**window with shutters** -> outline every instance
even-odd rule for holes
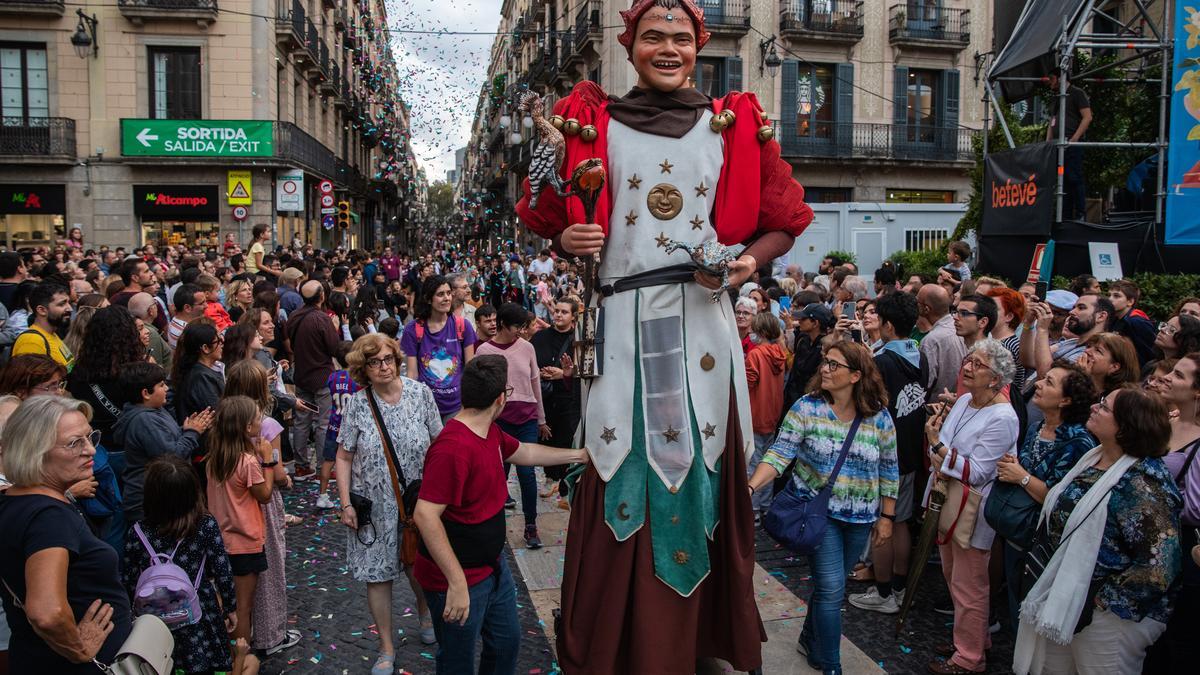
[[[200,48],[149,47],[149,101],[150,105],[149,116],[155,119],[197,119],[202,118]]]
[[[949,232],[944,229],[909,229],[904,231],[905,239],[905,251],[923,251],[934,250],[942,245],[949,237]],[[914,202],[918,203],[943,203],[941,202]]]
[[[46,124],[45,118],[49,117],[49,90],[46,49],[42,44],[0,43],[0,108],[5,126],[38,126]]]
[[[801,63],[799,69],[796,92],[796,134],[802,138],[812,138],[829,139],[834,136],[835,108],[835,90],[834,65]]]
[[[907,141],[912,142],[933,143],[935,139],[935,129],[939,126],[937,118],[939,87],[939,71],[910,69],[908,73],[908,83],[906,96],[907,114]]]
[[[725,58],[697,58],[693,77],[696,88],[709,97],[716,98],[722,96],[725,76]]]

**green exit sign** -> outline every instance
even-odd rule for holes
[[[122,156],[197,157],[261,157],[274,155],[272,121],[121,119]]]

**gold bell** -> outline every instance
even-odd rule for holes
[[[581,130],[581,126],[577,119],[573,118],[568,118],[563,124],[562,129],[563,133],[569,136],[574,136],[579,134]]]
[[[560,130],[563,128],[565,121],[563,117],[559,115],[552,115],[549,119],[549,121],[553,127]]]
[[[710,129],[716,133],[721,133],[728,125],[723,112],[713,116],[710,120]]]
[[[774,135],[774,128],[770,125],[762,125],[757,132],[757,137],[760,143],[766,143],[773,139]]]
[[[736,119],[736,115],[734,113],[731,109],[726,109],[719,113],[727,118],[726,126],[732,125]]]
[[[589,124],[582,127],[580,131],[580,138],[584,141],[589,143],[595,141],[598,135],[598,131],[594,125]]]

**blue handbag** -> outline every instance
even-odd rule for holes
[[[802,495],[793,480],[789,479],[786,488],[775,497],[763,521],[767,533],[784,547],[799,555],[813,555],[822,543],[828,524],[828,505],[834,484],[851,446],[863,418],[857,414],[844,441],[837,461],[825,485],[814,494]]]

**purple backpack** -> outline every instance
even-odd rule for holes
[[[206,555],[202,560],[198,573],[194,581],[189,578],[186,571],[173,562],[173,558],[181,542],[177,543],[171,555],[157,553],[150,544],[137,522],[133,528],[150,557],[150,564],[138,577],[133,600],[133,611],[136,616],[150,614],[158,617],[172,630],[182,627],[197,624],[203,615],[198,595],[198,590],[204,571]]]

